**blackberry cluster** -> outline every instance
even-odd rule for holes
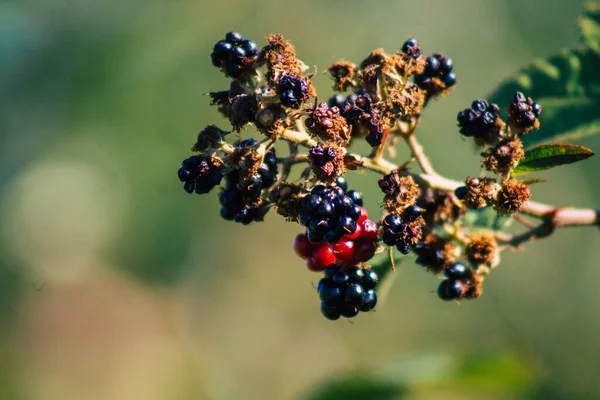
[[[471,104],[471,108],[468,108],[458,113],[457,117],[458,125],[460,128],[460,133],[464,135],[464,136],[484,139],[495,136],[498,131],[496,122],[499,117],[500,110],[496,104],[489,104],[486,100],[478,99]]]
[[[345,97],[343,94],[337,94],[333,96],[329,99],[327,103],[330,108],[334,107],[338,107],[339,111],[340,110],[344,111],[347,105],[355,105],[358,96],[366,94],[363,88],[357,91],[352,93]]]
[[[377,300],[377,295],[375,289],[378,282],[378,275],[370,268],[362,269],[356,266],[349,268],[340,267],[333,265],[325,269],[324,276],[319,282],[317,287],[321,303],[321,312],[328,320],[337,320],[342,316],[348,318],[355,317],[360,311],[365,312],[369,312],[376,306]]]
[[[530,129],[536,126],[537,118],[541,115],[542,108],[538,103],[534,103],[531,98],[526,98],[522,92],[516,92],[513,102],[509,106],[509,122],[514,125],[524,129]]]
[[[372,101],[369,95],[365,93],[357,96],[353,103],[347,102],[343,110],[342,114],[346,119],[349,125],[353,126],[353,131],[358,131],[362,129],[366,130],[367,133],[365,138],[368,143],[373,147],[381,145],[383,138],[383,129],[378,119],[379,111],[372,106]]]
[[[223,165],[219,162],[203,155],[193,155],[182,162],[181,167],[178,171],[179,180],[184,183],[184,190],[188,193],[204,194],[210,192],[215,186],[219,185],[222,179],[222,175]]]
[[[297,108],[301,103],[307,99],[308,95],[308,85],[306,81],[300,77],[293,74],[283,74],[278,82],[277,93],[279,96],[281,104],[286,107]]]
[[[301,224],[308,228],[307,236],[311,243],[316,243],[321,242],[334,243],[338,242],[345,235],[356,233],[357,227],[357,222],[361,215],[361,210],[362,198],[358,192],[352,191],[345,193],[341,187],[337,186],[328,187],[323,185],[316,185],[311,189],[311,193],[303,197],[300,201],[300,212],[299,219]]]
[[[413,246],[419,241],[422,236],[422,229],[420,225],[414,222],[421,216],[422,212],[418,206],[409,206],[403,211],[402,216],[394,213],[388,214],[383,221],[383,232],[382,241],[388,246],[395,246],[403,254],[408,254]]]
[[[256,43],[251,40],[246,40],[237,32],[230,32],[226,34],[225,39],[216,43],[211,54],[211,61],[214,66],[222,69],[225,74],[230,77],[237,78],[241,76],[244,72],[247,72],[253,61],[259,53]]]
[[[261,206],[260,195],[262,190],[268,188],[273,185],[276,179],[277,171],[275,148],[271,148],[267,153],[262,164],[260,165],[256,174],[251,176],[247,179],[241,180],[237,170],[233,170],[226,174],[225,179],[225,189],[220,193],[219,200],[221,205],[220,212],[221,217],[226,220],[230,220],[247,225],[254,221],[261,221],[267,209]],[[257,143],[255,139],[248,139],[239,143],[236,147],[250,147]]]
[[[443,280],[439,285],[437,291],[439,298],[446,301],[457,300],[465,296],[469,290],[473,276],[472,271],[464,265],[460,263],[454,263],[444,267],[444,274],[447,279]]]
[[[421,74],[415,75],[415,82],[419,88],[429,91],[437,91],[431,89],[436,89],[436,79],[442,82],[446,88],[452,87],[456,82],[456,76],[454,72],[452,72],[453,68],[453,63],[452,59],[439,53],[436,53],[426,59],[426,64],[425,71]]]

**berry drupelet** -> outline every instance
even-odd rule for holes
[[[355,266],[347,268],[340,267],[333,265],[325,269],[324,276],[319,282],[317,287],[321,303],[321,312],[328,320],[337,320],[342,316],[348,318],[354,317],[360,312],[369,312],[377,305],[377,295],[375,290],[378,280],[377,274],[371,268],[363,269]]]
[[[382,241],[388,246],[395,246],[403,254],[408,254],[413,246],[415,246],[423,236],[422,225],[422,220],[421,216],[422,212],[418,206],[409,206],[404,211],[401,216],[394,213],[389,214],[384,218],[382,223],[383,229]]]
[[[223,164],[218,159],[208,157],[201,155],[193,155],[182,162],[181,167],[178,171],[178,177],[180,181],[184,183],[184,190],[189,193],[205,194],[209,192],[222,181],[222,176]]]
[[[540,105],[536,103],[535,104],[531,98],[526,98],[524,94],[520,92],[516,92],[513,101],[508,108],[509,113],[508,116],[508,122],[512,132],[518,136],[522,135],[535,128],[539,127],[538,117],[540,116],[542,109]]]
[[[301,105],[301,103],[308,99],[309,91],[307,82],[301,77],[291,74],[283,74],[278,82],[277,89],[277,93],[279,96],[281,104],[286,107],[297,108]]]
[[[248,72],[253,71],[253,64],[259,53],[256,43],[251,40],[245,40],[238,32],[230,32],[225,35],[225,40],[221,40],[214,45],[211,55],[211,61],[214,66],[220,68],[228,77],[237,78]]]
[[[415,83],[422,89],[426,90],[430,96],[438,94],[449,88],[453,87],[456,82],[456,76],[453,70],[453,64],[452,59],[439,53],[436,53],[426,59],[425,71],[421,74],[415,75]]]

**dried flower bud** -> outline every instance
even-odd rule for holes
[[[454,245],[451,240],[441,238],[434,233],[430,233],[420,242],[413,248],[417,256],[416,263],[424,267],[432,273],[437,274],[441,272],[445,266],[455,262],[460,252],[459,248]]]
[[[378,181],[379,186],[385,195],[384,200],[384,207],[390,212],[397,212],[410,205],[415,204],[417,198],[420,194],[420,189],[411,176],[404,177],[400,177],[395,169]]]
[[[255,121],[256,114],[259,108],[259,97],[253,93],[252,94],[240,95],[236,96],[231,99],[231,110],[229,118],[234,130],[239,132],[247,124]]]
[[[282,74],[289,74],[297,76],[301,76],[303,72],[301,64],[297,58],[294,46],[280,34],[272,34],[267,37],[268,43],[261,51],[259,58],[259,65],[267,64],[267,70],[266,77],[271,87],[276,87]]]
[[[493,268],[499,264],[499,257],[498,246],[495,238],[490,235],[484,234],[476,234],[471,237],[470,240],[465,249],[465,253],[469,261],[475,270],[482,266]]]
[[[218,147],[219,143],[223,141],[225,135],[229,133],[220,129],[215,125],[207,125],[204,129],[200,131],[197,137],[196,143],[192,146],[191,150],[195,152],[204,152],[209,149],[214,149]]]
[[[494,196],[497,190],[497,187],[495,179],[486,177],[480,178],[470,178],[470,177],[465,180],[465,189],[464,196],[461,196],[466,207],[470,209],[477,209],[486,207],[492,204]]]
[[[527,98],[520,92],[516,92],[512,103],[508,107],[508,123],[511,130],[511,134],[517,137],[520,137],[531,130],[539,128],[539,122],[538,118],[541,113],[542,109],[540,105],[533,102],[532,98]]]
[[[482,288],[483,280],[483,276],[475,275],[477,274],[472,274],[470,278],[466,281],[467,286],[462,298],[469,300],[470,299],[476,299],[480,297],[483,293],[483,286]]]
[[[386,90],[388,101],[391,107],[391,111],[402,120],[407,121],[420,114],[425,102],[425,95],[417,86],[409,82],[401,88],[389,87]]]
[[[527,185],[520,183],[513,179],[509,180],[505,180],[497,194],[496,200],[494,203],[494,209],[501,215],[511,215],[521,210],[524,204],[530,199],[531,195],[529,187]]]
[[[327,183],[333,183],[337,177],[343,175],[345,172],[344,156],[345,150],[341,147],[331,144],[322,147],[318,145],[309,149],[309,157],[312,167],[313,172],[320,181]]]
[[[332,64],[328,69],[328,71],[334,80],[333,90],[337,91],[342,92],[347,90],[356,86],[354,80],[356,72],[356,67],[353,63],[341,60],[337,62]]]
[[[341,116],[339,108],[335,107],[330,107],[325,103],[321,103],[308,109],[308,115],[305,124],[310,133],[325,141],[331,141],[342,145],[346,145],[350,139],[351,128],[349,127],[345,118]]]
[[[485,152],[481,154],[484,157],[482,161],[483,166],[489,171],[494,172],[503,176],[507,176],[518,164],[520,160],[524,158],[524,154],[522,142],[518,139],[514,140],[507,140],[509,139],[500,141],[496,146],[489,149]]]
[[[288,126],[288,119],[287,114],[280,104],[276,103],[272,103],[258,111],[254,122],[258,130],[265,135],[277,137],[283,133]]]
[[[352,136],[365,136],[366,141],[373,147],[379,146],[382,142],[385,130],[390,121],[385,117],[383,111],[376,107],[381,103],[373,104],[371,97],[367,94],[357,95],[353,103],[347,102],[342,114],[352,128]]]
[[[303,187],[296,185],[283,182],[272,190],[269,195],[270,201],[274,204],[278,214],[286,218],[288,221],[299,222],[298,218],[299,214],[299,201],[305,191]]]

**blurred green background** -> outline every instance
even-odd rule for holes
[[[348,375],[348,381],[331,388],[330,398],[353,399],[343,390],[368,378],[394,386],[356,399],[600,399],[600,306],[599,231],[591,229],[561,230],[547,240],[528,244],[527,251],[508,254],[486,283],[482,299],[457,305],[440,302],[434,292],[438,281],[407,258],[398,271],[387,304],[352,321],[329,322],[321,316],[312,284],[318,280],[291,251],[291,242],[300,228],[270,213],[264,223],[246,227],[220,220],[216,195],[185,195],[175,173],[199,129],[211,122],[228,129],[204,94],[226,88],[227,81],[209,62],[212,45],[233,29],[263,45],[266,33],[281,32],[296,46],[300,59],[322,71],[338,57],[358,62],[377,46],[395,51],[407,37],[417,37],[425,52],[443,51],[454,59],[459,85],[449,97],[427,108],[419,135],[439,172],[458,179],[478,173],[478,153],[456,132],[455,115],[475,98],[484,96],[523,64],[577,44],[576,18],[584,5],[580,0],[443,1],[439,0],[220,1],[196,0],[17,0],[0,2],[0,398],[36,400],[155,399],[305,399],[332,380]],[[597,157],[544,174],[551,182],[533,187],[534,198],[560,205],[591,206],[600,204],[600,189],[596,183],[600,162]],[[375,175],[349,175],[349,184],[365,193],[372,217],[380,215]],[[320,73],[314,78],[322,100],[331,94],[329,78]],[[599,152],[599,135],[579,142]],[[397,162],[409,156],[402,148]],[[243,136],[257,135],[251,128]]]

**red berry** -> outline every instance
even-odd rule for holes
[[[336,263],[336,258],[328,244],[324,243],[317,246],[313,247],[313,253],[310,258],[315,265],[322,270],[323,270],[330,265]]]
[[[306,259],[306,265],[308,270],[314,272],[320,272],[324,271],[327,267],[320,264],[315,263],[314,259],[311,257],[307,258]]]
[[[377,225],[374,221],[366,219],[358,224],[361,230],[360,240],[371,241],[377,241],[377,233],[378,229]]]
[[[367,211],[364,207],[360,207],[361,213],[361,214],[357,221],[359,223],[367,219],[368,217],[368,215]]]
[[[313,246],[309,241],[306,234],[300,233],[295,237],[293,245],[294,250],[300,258],[306,258],[312,256],[313,252]]]
[[[366,241],[358,244],[356,247],[354,259],[353,261],[357,263],[360,262],[365,262],[371,259],[374,255],[377,248],[376,242],[370,241]]]
[[[362,230],[359,224],[358,226],[357,224],[355,232],[351,234],[347,234],[343,236],[341,240],[346,241],[353,241],[357,239],[361,234]]]
[[[355,246],[353,241],[349,240],[341,240],[331,246],[333,254],[338,261],[345,263],[349,263],[353,260],[355,252]]]

